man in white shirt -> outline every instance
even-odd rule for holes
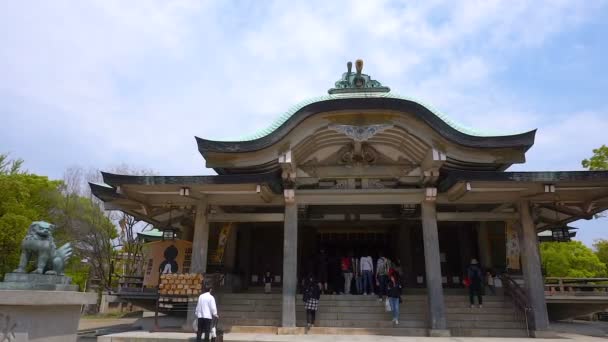
[[[360,268],[363,279],[363,293],[366,295],[373,294],[373,279],[374,267],[372,258],[370,255],[361,257],[360,262]]]
[[[204,341],[209,342],[209,336],[211,328],[212,320],[214,317],[219,318],[217,311],[216,303],[214,298],[211,294],[212,288],[210,287],[206,287],[203,293],[199,296],[197,305],[195,310],[195,314],[198,320],[198,325],[196,341],[201,342],[201,336],[204,331]]]

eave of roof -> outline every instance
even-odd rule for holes
[[[114,199],[121,198],[121,196],[116,193],[116,189],[109,185],[97,183],[89,182],[90,189],[93,195],[105,202],[110,201]]]
[[[445,177],[438,186],[439,191],[446,191],[459,181],[489,181],[519,182],[556,183],[560,182],[595,181],[599,181],[608,182],[608,171],[569,171],[517,172],[483,171],[469,171],[451,170],[446,173]]]
[[[123,175],[101,172],[104,182],[113,187],[124,185],[153,185],[208,184],[245,184],[249,183],[260,184],[266,184],[276,193],[282,193],[282,184],[279,175],[275,172],[256,174],[232,175],[217,175],[195,176],[147,176]],[[91,183],[91,187],[92,191],[97,191],[101,193],[106,194],[115,189]]]
[[[427,123],[441,135],[447,139],[464,146],[478,148],[521,148],[526,150],[533,146],[536,130],[523,133],[507,135],[496,135],[474,131],[457,124],[439,112],[412,99],[391,93],[349,93],[351,94],[329,95],[323,96],[304,101],[291,108],[269,127],[251,136],[232,141],[225,141],[209,140],[196,137],[199,151],[204,157],[209,152],[227,153],[250,152],[262,149],[272,145],[281,139],[297,126],[301,122],[312,115],[322,112],[340,110],[355,110],[378,109],[391,110],[411,113]]]

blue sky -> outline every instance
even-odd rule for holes
[[[461,124],[480,130],[508,133],[538,129],[536,144],[527,154],[527,164],[514,166],[513,170],[581,170],[580,160],[590,155],[592,148],[608,143],[608,105],[605,94],[608,87],[608,2],[604,1],[320,1],[98,1],[3,1],[0,8],[0,151],[25,159],[28,170],[60,179],[66,167],[75,165],[105,169],[124,163],[136,168],[154,169],[161,174],[210,174],[197,151],[194,136],[220,139],[246,135],[265,126],[296,102],[325,93],[345,69],[346,60],[365,59],[365,71],[398,93],[422,100]],[[579,222],[579,237],[588,245],[596,238],[607,238],[608,219]]]

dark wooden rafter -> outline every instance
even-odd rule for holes
[[[549,204],[543,203],[538,206],[545,209],[551,210],[558,213],[569,215],[573,217],[579,217],[588,220],[594,216],[584,211],[580,208],[573,207],[562,205]]]

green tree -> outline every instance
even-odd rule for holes
[[[604,145],[596,149],[593,149],[593,155],[591,158],[582,160],[582,166],[590,170],[608,170],[608,146]]]
[[[51,181],[46,177],[28,173],[22,170],[23,160],[10,160],[6,154],[0,154],[0,251],[2,251],[2,258],[0,258],[0,278],[17,266],[19,259],[21,242],[24,237],[31,222],[39,220],[50,220],[50,213],[54,203],[61,181]]]
[[[3,174],[14,174],[21,173],[24,171],[22,170],[23,160],[21,159],[9,159],[9,155],[7,154],[0,154],[0,175]]]
[[[608,240],[604,239],[596,239],[594,242],[593,246],[595,250],[595,254],[596,254],[600,261],[608,266]],[[607,272],[608,274],[608,269]]]
[[[110,270],[110,265],[115,253],[115,240],[118,236],[116,228],[112,222],[106,215],[98,203],[89,198],[81,196],[77,193],[65,193],[66,185],[61,186],[64,191],[54,210],[53,216],[56,223],[64,228],[61,233],[71,240],[74,251],[74,255],[77,260],[84,260],[91,276],[99,281],[100,290],[110,289],[108,278]],[[66,273],[82,275],[83,269],[82,265],[73,263]]]
[[[572,241],[568,242],[544,242],[540,244],[541,259],[548,276],[555,277],[576,277],[585,278],[606,276],[606,264],[601,262],[597,255],[589,248],[579,241]]]

